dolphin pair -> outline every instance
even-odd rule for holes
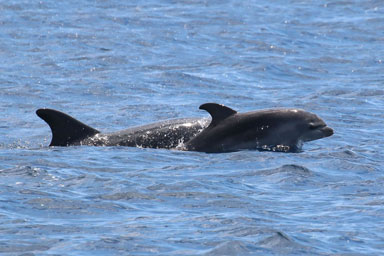
[[[303,142],[315,140],[333,135],[333,130],[326,125],[324,121],[314,114],[300,109],[272,109],[240,113],[226,106],[214,103],[207,103],[200,106],[200,109],[206,110],[211,116],[211,120],[199,118],[175,119],[128,129],[112,133],[102,133],[59,111],[50,109],[40,109],[36,111],[37,115],[48,123],[52,131],[52,138],[50,146],[65,146],[78,145],[101,146],[125,146],[149,148],[155,148],[176,149],[211,153],[228,152],[243,150],[266,150],[288,152],[299,152]]]

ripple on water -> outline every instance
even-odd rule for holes
[[[33,167],[29,166],[18,166],[16,167],[5,169],[0,170],[0,175],[9,176],[9,175],[14,176],[22,176],[33,177],[44,176],[48,174],[48,172],[47,171],[40,168]]]
[[[226,241],[217,245],[217,246],[202,255],[212,256],[210,255],[252,255],[252,251],[251,249],[247,247],[246,243],[239,241]]]
[[[299,243],[295,241],[286,234],[280,231],[277,231],[277,232],[258,242],[258,245],[264,248],[271,249],[272,251],[273,252],[285,254],[291,254],[293,253],[298,254],[302,254],[306,252],[308,253],[310,252],[305,249],[309,249]]]
[[[382,221],[384,217],[383,142],[383,10],[378,1],[367,0],[355,1],[335,0],[325,4],[318,1],[255,1],[158,1],[25,1],[9,0],[0,2],[1,43],[0,48],[0,141],[0,254],[13,255],[242,255],[311,255],[352,254],[381,255],[384,250]],[[320,115],[336,132],[331,138],[306,143],[301,154],[246,151],[216,155],[191,152],[116,147],[102,148],[85,147],[47,148],[51,138],[50,128],[33,113],[37,108],[46,107],[63,110],[96,128],[113,131],[175,117],[209,117],[207,113],[197,110],[200,104],[213,101],[228,105],[242,112],[258,109],[280,107],[300,107]]]
[[[279,167],[271,169],[251,171],[243,175],[246,176],[257,176],[266,179],[270,182],[290,185],[294,186],[299,185],[305,185],[309,182],[312,182],[313,178],[316,174],[305,166],[294,164],[286,164],[288,165],[283,165]]]

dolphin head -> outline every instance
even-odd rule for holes
[[[309,116],[303,120],[305,120],[305,124],[307,128],[308,129],[304,130],[302,136],[300,136],[300,140],[304,141],[310,141],[319,139],[333,135],[334,132],[332,128],[328,127],[324,121],[316,115],[311,113],[306,112]]]
[[[237,143],[235,147],[244,148],[255,148],[269,150],[279,150],[293,152],[299,152],[304,142],[315,140],[333,135],[333,130],[327,126],[325,122],[315,114],[299,109],[270,109],[234,115],[233,119],[237,120],[237,127],[240,132],[231,143]],[[240,129],[242,125],[246,129]]]
[[[284,110],[279,110],[273,113],[274,117],[271,127],[271,133],[276,135],[280,143],[285,145],[289,145],[300,144],[304,142],[315,140],[330,136],[333,134],[333,129],[327,126],[325,122],[315,114],[299,109],[288,109]]]

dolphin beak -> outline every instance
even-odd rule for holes
[[[328,137],[334,134],[334,132],[332,128],[326,126],[322,128],[321,127],[322,134],[323,132],[324,137]]]

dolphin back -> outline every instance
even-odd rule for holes
[[[52,138],[51,142],[49,146],[66,146],[79,144],[81,140],[93,136],[100,132],[93,128],[88,126],[68,115],[56,110],[50,109],[38,109],[35,113],[41,118],[50,126],[52,133]]]

